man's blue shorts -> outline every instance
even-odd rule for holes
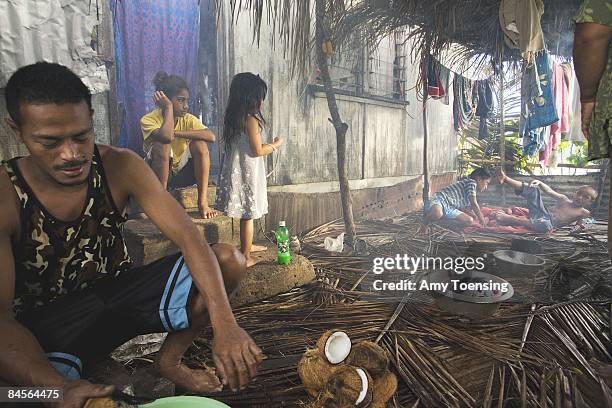
[[[459,210],[449,205],[446,199],[434,193],[434,196],[430,199],[427,211],[429,211],[433,205],[438,205],[442,207],[443,213],[443,218],[451,219],[455,219],[463,213]]]
[[[189,327],[190,321],[187,309],[190,297],[195,290],[190,273],[182,255],[178,253],[158,260],[150,264],[133,268],[116,277],[102,278],[88,289],[70,294],[54,302],[17,317],[18,321],[32,332],[46,352],[51,363],[61,374],[70,379],[77,379],[81,377],[84,363],[89,363],[104,357],[121,344],[141,334],[179,331]]]

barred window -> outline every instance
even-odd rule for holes
[[[356,40],[344,45],[339,49],[334,49],[329,62],[329,71],[333,86],[338,93],[364,97],[402,102],[406,101],[406,69],[405,32],[398,31],[381,41],[373,52],[368,53],[366,45]]]

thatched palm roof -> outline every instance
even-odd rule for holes
[[[415,50],[428,49],[434,56],[451,43],[462,45],[466,50],[463,56],[486,55],[497,59],[520,61],[520,53],[505,46],[499,19],[499,0],[326,0],[331,31],[329,35],[336,43],[345,41],[356,33],[361,33],[366,41],[376,42],[399,28],[411,27],[410,35],[415,42]],[[230,0],[232,15],[242,12],[250,12],[253,23],[255,37],[258,41],[262,22],[265,18],[272,23],[280,41],[301,67],[309,65],[313,34],[313,12],[315,0]],[[542,18],[542,26],[547,45],[553,54],[570,56],[573,40],[573,31],[571,19],[579,7],[580,0],[544,0],[545,12]]]

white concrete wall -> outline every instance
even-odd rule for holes
[[[241,14],[236,24],[231,24],[226,14],[221,18],[222,26],[218,31],[218,44],[222,44],[220,54],[220,82],[227,81],[227,87],[234,73],[249,71],[259,74],[269,85],[269,95],[265,105],[264,115],[268,121],[268,137],[279,136],[286,138],[285,146],[269,160],[268,167],[276,171],[268,183],[274,185],[284,185],[329,182],[337,179],[335,131],[328,120],[329,114],[326,100],[321,92],[314,92],[308,85],[308,79],[302,80],[291,77],[292,62],[283,56],[283,50],[277,39],[276,49],[272,47],[272,32],[269,26],[262,24],[260,45],[254,44],[249,15],[245,12]],[[410,64],[405,71],[408,105],[358,97],[338,96],[338,104],[341,117],[349,126],[347,137],[347,156],[350,178],[354,180],[418,175],[422,173],[423,135],[422,101],[417,101],[415,87],[419,70],[418,63]],[[451,103],[445,106],[439,101],[428,101],[429,157],[431,174],[439,174],[456,170],[457,138],[453,128],[452,95]],[[383,67],[379,71],[392,76],[394,38],[385,40],[369,62]],[[366,93],[368,86],[378,87],[391,77],[379,76],[366,81]]]

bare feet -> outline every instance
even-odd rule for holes
[[[502,224],[506,224],[511,218],[510,216],[506,214],[502,211],[499,211],[495,213],[495,217],[498,223]]]
[[[220,215],[220,212],[214,209],[209,207],[207,204],[201,203],[199,205],[199,210],[202,217],[202,218],[206,219],[210,219]]]
[[[496,174],[496,178],[499,184],[504,184],[506,181],[507,177],[505,173],[501,167],[499,169],[498,167]]]
[[[256,245],[253,244],[251,248],[251,252],[260,252],[267,251],[268,248],[266,246]]]
[[[159,374],[181,387],[192,393],[205,394],[220,392],[223,387],[221,381],[217,376],[214,368],[206,367],[203,369],[195,370],[188,368],[185,364],[180,364],[172,366],[162,367],[156,364],[155,368]]]
[[[245,257],[246,259],[246,266],[247,268],[252,266],[260,262],[260,260],[252,257],[250,255]]]

